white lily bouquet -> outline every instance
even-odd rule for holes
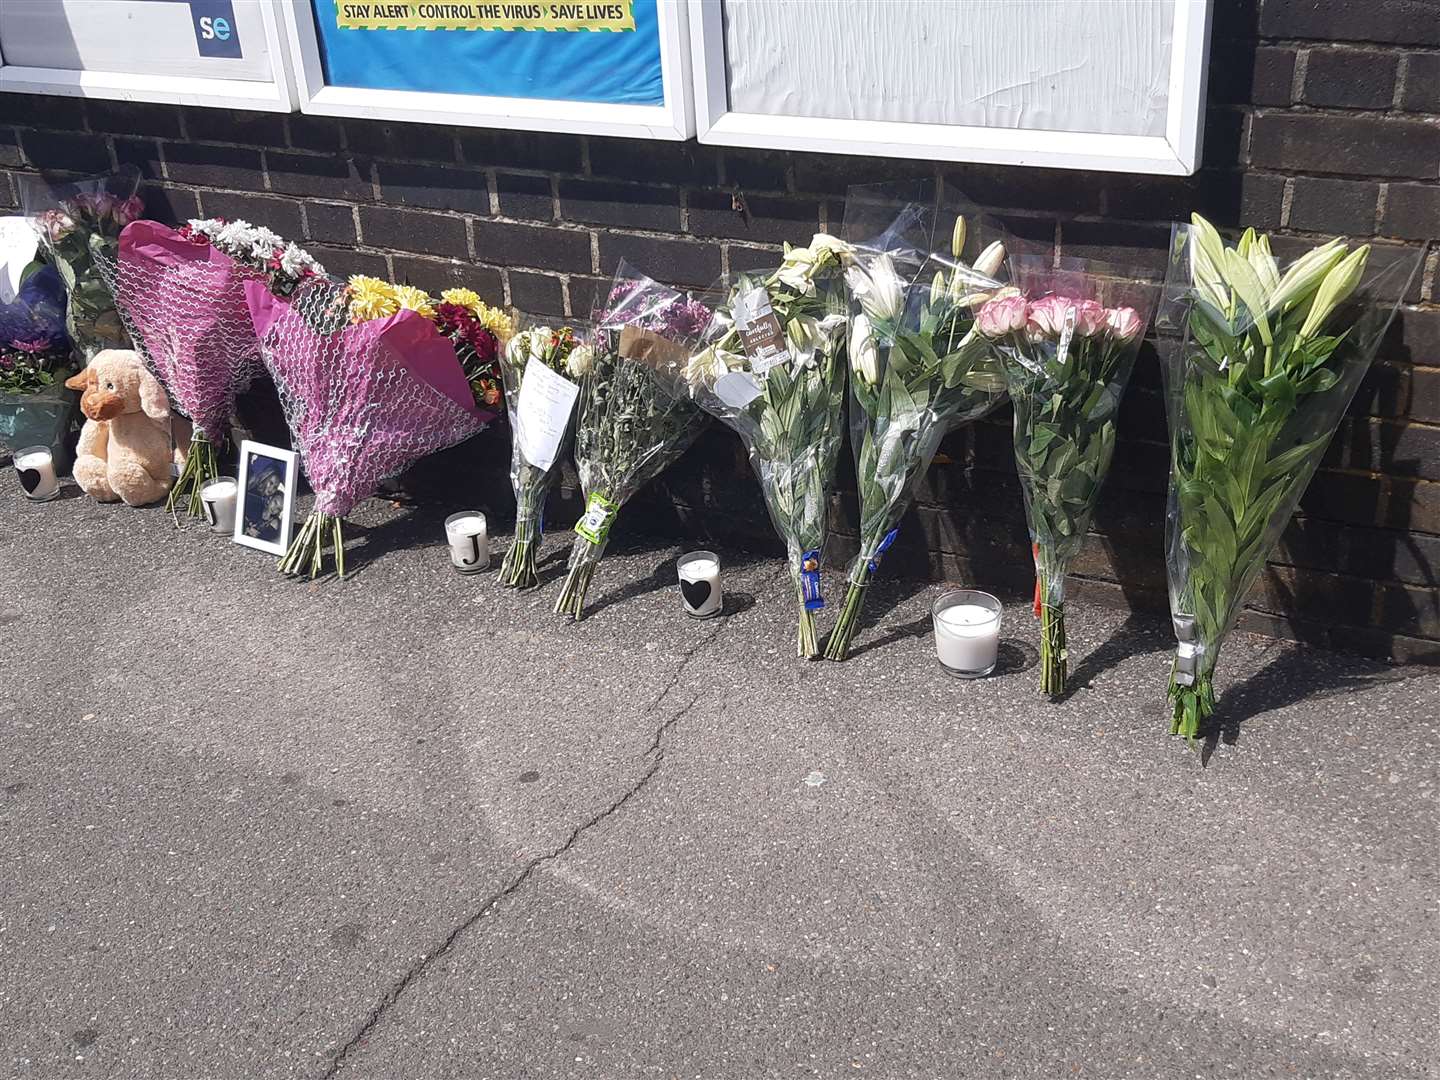
[[[915,282],[906,286],[897,267],[905,253],[859,247],[844,276],[854,301],[848,352],[851,371],[851,430],[860,503],[860,550],[850,569],[845,600],[824,652],[827,659],[845,660],[860,617],[866,592],[884,554],[898,534],[898,524],[945,434],[993,409],[1005,399],[1005,378],[996,357],[976,327],[976,310],[1003,289],[996,277],[1006,257],[1003,245],[997,240],[966,260],[967,224],[964,216],[956,216],[951,234],[949,258],[934,253],[924,261]]]
[[[573,435],[573,418],[583,376],[590,370],[591,358],[588,330],[540,325],[522,315],[516,320],[523,328],[508,341],[501,353],[500,366],[512,435],[511,483],[516,497],[515,537],[501,567],[499,581],[504,587],[531,588],[538,584],[536,560],[543,533],[545,502],[560,472],[559,463]]]
[[[786,544],[798,608],[797,653],[810,659],[820,654],[814,613],[824,605],[820,576],[831,488],[841,439],[845,380],[843,353],[847,309],[841,274],[852,258],[851,246],[822,232],[805,247],[786,247],[781,267],[765,277],[741,275],[724,295],[700,347],[679,375],[681,388],[699,405],[737,431],[747,447],[774,526]]]
[[[1167,562],[1171,611],[1179,646],[1170,684],[1171,732],[1193,739],[1205,731],[1216,705],[1213,673],[1223,641],[1241,611],[1246,594],[1268,558],[1321,459],[1424,255],[1392,261],[1386,269],[1368,272],[1369,245],[1350,250],[1339,238],[1308,251],[1282,272],[1266,237],[1247,229],[1235,246],[1227,246],[1211,224],[1195,214],[1190,225],[1175,228],[1166,292],[1172,306],[1165,321],[1184,320],[1185,344],[1164,369],[1172,454],[1167,521]]]

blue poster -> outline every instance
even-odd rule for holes
[[[643,105],[664,105],[656,0],[592,0],[588,2],[513,2],[402,0],[312,0],[327,85],[492,96]]]

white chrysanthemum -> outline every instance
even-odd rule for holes
[[[565,360],[566,373],[573,379],[581,379],[591,370],[593,359],[592,349],[587,345],[582,344],[574,347]]]

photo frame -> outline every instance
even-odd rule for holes
[[[293,527],[295,493],[298,477],[298,458],[296,452],[245,439],[239,449],[238,490],[233,539],[235,543],[280,556],[289,549]]]

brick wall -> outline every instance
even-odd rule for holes
[[[304,241],[331,270],[386,275],[436,290],[458,281],[531,312],[581,315],[622,256],[661,280],[707,285],[722,272],[772,264],[782,240],[805,241],[816,229],[837,228],[847,185],[913,176],[942,176],[1025,235],[1075,255],[1162,266],[1170,221],[1196,209],[1222,224],[1247,225],[1307,240],[1339,233],[1375,240],[1380,257],[1440,234],[1440,0],[1217,0],[1203,169],[1193,178],[1164,178],[718,149],[700,146],[35,97],[0,96],[0,208],[16,202],[15,176],[32,170],[94,172],[133,162],[145,174],[150,214],[172,220],[198,215],[242,216]],[[1245,627],[1407,660],[1440,658],[1440,301],[1434,252],[1252,601]],[[891,574],[957,578],[1021,591],[1028,579],[1026,543],[1005,412],[949,439],[886,567]],[[1122,441],[1090,542],[1076,569],[1074,593],[1139,608],[1166,610],[1162,542],[1167,441],[1154,344],[1142,356],[1124,407]],[[719,429],[708,434],[627,516],[630,526],[759,545],[774,544],[739,441]],[[441,463],[475,469],[497,509],[508,501],[502,436],[441,455]],[[853,543],[853,477],[846,475],[836,519],[838,557]]]

